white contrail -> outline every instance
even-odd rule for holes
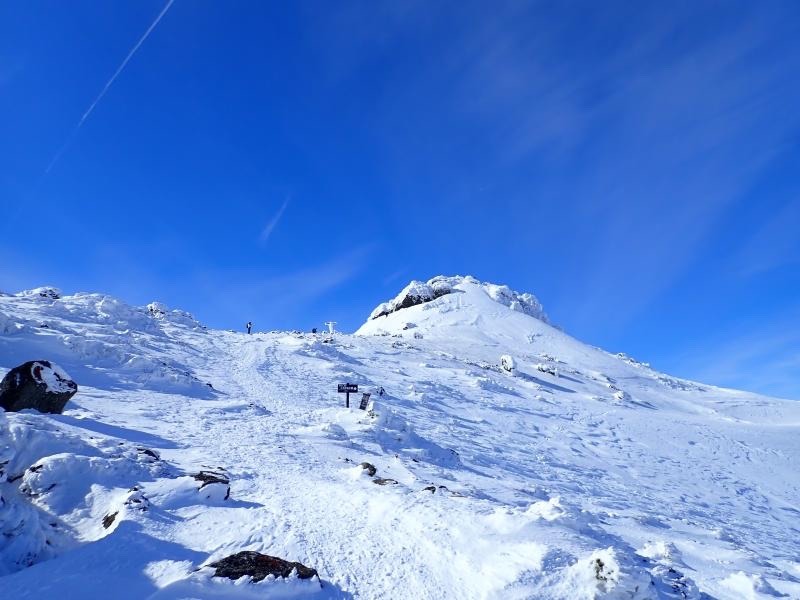
[[[274,216],[270,220],[263,229],[260,236],[260,241],[262,244],[266,243],[280,220],[289,203],[289,199],[287,198]]]
[[[168,0],[166,4],[138,41],[130,51],[100,92],[85,112],[76,126],[61,148],[53,158],[45,171],[45,174],[49,172],[69,145],[77,132],[88,118],[96,106],[106,93],[110,87],[123,70],[134,55],[172,5],[175,0]]]

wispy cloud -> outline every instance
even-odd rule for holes
[[[318,322],[322,316],[313,317],[313,305],[322,298],[328,296],[358,276],[367,265],[375,247],[367,244],[305,268],[283,273],[271,273],[265,269],[232,269],[205,271],[197,274],[192,281],[184,284],[203,295],[204,301],[222,318],[210,322],[217,325],[230,321],[232,315],[241,315],[244,321],[253,320],[258,328],[290,328],[303,327],[315,318]],[[326,312],[327,318],[340,319],[339,315]],[[365,319],[370,307],[365,307]],[[328,299],[329,304],[336,303]]]
[[[770,322],[741,325],[735,333],[716,339],[706,339],[691,352],[679,357],[673,368],[682,374],[702,382],[739,389],[751,390],[776,396],[800,400],[800,386],[796,374],[800,368],[800,329],[796,326],[800,319],[800,312],[795,310],[782,315]]]
[[[403,268],[397,270],[383,278],[382,282],[385,287],[395,282],[407,272],[407,268]]]
[[[289,199],[287,198],[278,210],[267,223],[262,230],[259,238],[260,244],[265,244],[268,240],[281,219],[289,203]]]
[[[789,264],[800,264],[800,199],[792,197],[784,206],[773,212],[768,217],[742,247],[738,257],[739,274],[746,277],[759,274]]]
[[[160,12],[141,37],[128,53],[122,62],[86,110],[75,127],[62,146],[54,156],[45,170],[45,174],[49,173],[53,167],[68,148],[83,125],[101,100],[138,50],[173,4],[175,0],[167,0],[167,2]]]

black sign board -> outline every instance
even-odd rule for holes
[[[346,384],[338,384],[338,393],[346,393],[346,407],[349,408],[350,404],[349,397],[350,393],[354,393],[358,392],[358,385],[356,384],[344,383]]]
[[[363,393],[361,401],[359,407],[362,410],[366,410],[366,409],[368,405],[371,394],[367,392]]]

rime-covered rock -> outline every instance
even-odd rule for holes
[[[507,286],[481,282],[470,276],[438,276],[424,282],[414,280],[406,286],[395,298],[376,307],[370,315],[369,320],[374,320],[391,314],[400,310],[427,303],[444,296],[460,292],[465,284],[469,284],[479,286],[485,294],[494,301],[509,308],[514,311],[532,316],[544,322],[549,322],[541,304],[533,294],[516,292]]]
[[[37,297],[52,300],[57,300],[61,298],[61,292],[58,288],[46,286],[23,291],[16,294],[17,297]]]

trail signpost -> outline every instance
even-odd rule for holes
[[[359,407],[362,410],[366,410],[369,403],[369,401],[371,394],[372,393],[364,392],[362,396],[362,398]]]
[[[346,407],[349,408],[350,404],[349,397],[351,393],[358,393],[358,384],[344,383],[346,384],[338,384],[338,393],[346,393]]]

